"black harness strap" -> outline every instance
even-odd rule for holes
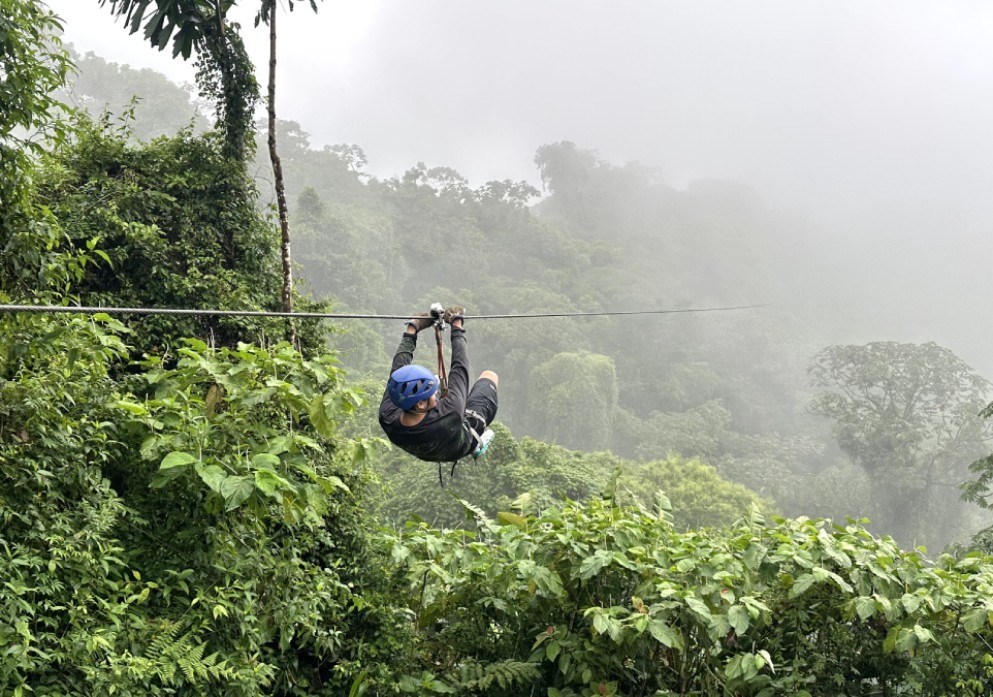
[[[441,462],[438,462],[438,471],[439,483],[440,487],[444,488],[444,484],[442,464]],[[455,469],[459,461],[460,460],[456,460],[451,463],[450,480],[454,478]]]
[[[443,349],[443,332],[445,328],[445,321],[443,317],[443,311],[442,306],[438,303],[434,303],[430,309],[431,315],[435,321],[434,325],[438,357],[438,375],[440,383],[439,388],[439,393],[442,398],[446,396],[448,391],[448,386],[447,371],[445,365]],[[442,463],[438,462],[438,470],[439,486],[444,488],[444,481],[443,476]],[[457,460],[452,463],[450,478],[454,477],[454,472],[458,461]]]
[[[441,397],[446,397],[448,390],[448,381],[443,352],[443,346],[442,335],[444,323],[442,319],[440,323],[436,322],[435,327],[435,332],[437,345],[438,359],[438,375],[440,382],[439,391]]]
[[[444,309],[440,303],[433,303],[430,308],[430,316],[434,319],[434,324],[438,356],[438,375],[440,382],[439,389],[440,397],[446,396],[448,389],[447,371],[446,371],[443,352],[443,342],[442,337],[446,324],[444,317]]]

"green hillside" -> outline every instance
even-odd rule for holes
[[[396,179],[370,177],[360,146],[312,147],[298,125],[282,120],[278,133],[298,276],[294,307],[376,315],[417,313],[433,302],[465,304],[473,373],[488,367],[501,375],[497,437],[484,457],[441,472],[385,444],[375,413],[403,322],[372,319],[329,322],[248,315],[0,312],[0,695],[547,695],[984,695],[993,690],[993,558],[989,557],[990,399],[988,382],[941,345],[888,342],[829,346],[783,299],[799,291],[793,255],[777,245],[788,224],[743,184],[706,180],[677,191],[649,168],[605,163],[595,152],[565,141],[538,146],[534,162],[545,191],[507,180],[474,187],[455,171],[416,164]],[[212,127],[197,119],[193,103],[156,77],[78,55],[77,66],[105,78],[70,80],[72,57],[58,42],[55,18],[36,0],[0,1],[0,304],[271,311],[282,308],[280,229],[271,206],[264,158],[241,140],[231,93],[214,90]],[[130,81],[175,108],[174,123],[149,124],[128,96]],[[472,315],[620,312],[664,308],[713,312],[472,320]],[[426,341],[418,357],[430,366],[435,347]]]

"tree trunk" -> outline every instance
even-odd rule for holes
[[[292,291],[293,287],[291,253],[288,218],[282,169],[276,146],[275,78],[276,72],[276,19],[277,3],[273,2],[270,6],[269,26],[270,30],[270,49],[268,87],[268,147],[273,170],[281,236],[283,279],[282,299],[284,312],[292,312]],[[295,324],[290,317],[287,328],[287,338],[292,343],[296,342]]]

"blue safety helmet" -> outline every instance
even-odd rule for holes
[[[411,364],[400,368],[393,372],[388,381],[387,388],[387,393],[390,399],[396,406],[405,411],[411,410],[419,401],[428,399],[438,390],[439,379],[427,369],[421,366]]]

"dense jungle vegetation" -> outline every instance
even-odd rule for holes
[[[402,322],[299,322],[289,343],[284,320],[190,315],[121,316],[0,312],[0,693],[15,695],[819,695],[984,695],[993,690],[993,580],[988,505],[992,468],[990,384],[944,346],[890,342],[824,346],[817,329],[774,300],[798,292],[797,256],[772,241],[791,225],[741,183],[706,180],[676,191],[649,167],[604,163],[594,151],[566,141],[541,145],[534,156],[544,193],[525,182],[491,181],[475,189],[454,170],[416,163],[395,179],[372,178],[358,144],[313,148],[299,124],[280,120],[277,130],[299,277],[295,308],[382,314],[423,311],[432,302],[465,304],[471,314],[549,313],[769,304],[743,312],[468,321],[472,370],[493,369],[502,375],[498,437],[482,460],[462,463],[443,489],[434,468],[384,446],[374,415]],[[280,310],[280,239],[261,127],[241,133],[225,120],[218,64],[204,61],[200,97],[154,74],[75,54],[59,42],[58,21],[36,0],[0,0],[0,299],[1,303]],[[433,341],[422,341],[421,357],[430,365]]]

